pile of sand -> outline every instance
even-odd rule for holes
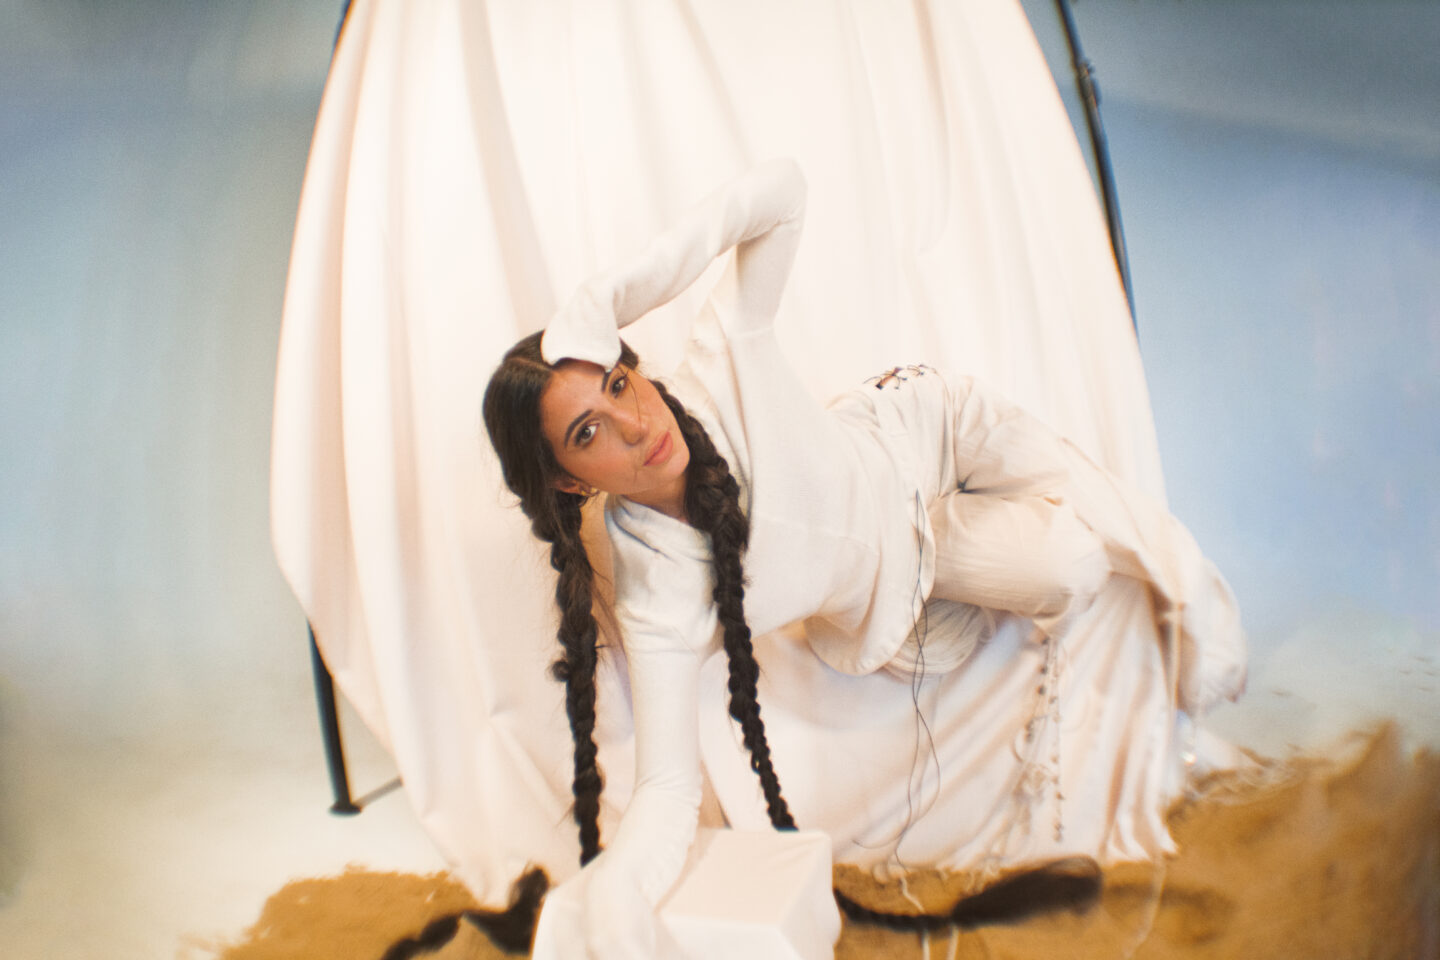
[[[1273,958],[1293,960],[1437,960],[1440,956],[1440,758],[1430,753],[1404,756],[1396,731],[1388,728],[1360,743],[1349,761],[1294,760],[1245,775],[1225,775],[1205,785],[1199,796],[1176,806],[1169,820],[1181,853],[1164,864],[1129,864],[1107,869],[1101,901],[1084,915],[1065,914],[931,938],[928,947],[919,936],[847,924],[837,948],[837,960],[910,957],[1006,958],[1114,958],[1203,960]],[[415,876],[351,870],[342,876],[292,882],[271,897],[245,941],[213,951],[223,960],[379,960],[391,943],[420,931],[429,920],[474,905],[464,888],[445,875]],[[852,899],[896,912],[910,909],[897,885],[883,886],[854,868],[839,867],[835,881]],[[942,907],[970,886],[968,877],[921,872],[908,878],[908,891],[931,908]],[[504,955],[467,924],[435,960],[497,960]]]

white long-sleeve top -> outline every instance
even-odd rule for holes
[[[715,258],[734,247],[734,261],[694,324],[686,359],[671,387],[707,429],[740,484],[752,534],[745,561],[747,618],[756,635],[805,618],[817,650],[834,668],[853,673],[867,673],[885,664],[909,632],[930,584],[916,582],[917,537],[911,523],[885,524],[877,508],[877,479],[866,466],[886,457],[871,437],[847,429],[810,397],[788,366],[773,335],[773,322],[800,236],[805,190],[798,168],[791,162],[769,162],[726,187],[624,265],[590,280],[549,324],[541,347],[548,362],[574,357],[610,367],[619,359],[619,329],[682,292]],[[693,838],[701,790],[696,711],[700,665],[718,645],[707,539],[687,524],[615,496],[607,502],[606,520],[614,554],[615,606],[629,665],[636,735],[636,781],[632,800],[603,858],[603,871],[638,884],[648,902],[655,903],[671,886]]]
[[[936,575],[935,536],[964,539],[958,600],[1057,622],[1074,602],[1085,603],[1112,569],[1151,581],[1178,619],[1186,582],[1224,587],[1168,513],[1119,491],[1085,456],[1032,418],[967,379],[948,384],[930,372],[897,403],[883,390],[852,390],[825,411],[805,390],[781,354],[772,326],[800,237],[805,188],[795,164],[771,161],[729,185],[625,264],[588,282],[548,326],[542,346],[546,361],[577,358],[612,368],[620,356],[619,329],[683,292],[714,259],[734,247],[734,261],[701,312],[672,390],[704,425],[739,481],[752,535],[745,560],[747,618],[756,636],[802,619],[812,648],[829,665],[846,673],[871,673],[892,659],[915,624]],[[629,665],[636,740],[636,784],[621,824],[594,869],[603,874],[603,886],[633,884],[652,907],[672,886],[694,837],[702,786],[696,709],[701,664],[719,645],[707,537],[680,521],[620,497],[609,498],[605,516],[613,551],[617,614]],[[1238,663],[1217,666],[1205,696],[1234,694],[1243,675],[1243,649]],[[971,493],[934,514],[926,508],[949,489]],[[1157,538],[1180,544],[1182,550],[1155,549]]]

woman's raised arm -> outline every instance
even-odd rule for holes
[[[805,181],[797,165],[791,160],[774,160],[761,164],[715,193],[651,242],[639,255],[587,281],[549,323],[542,340],[542,354],[549,364],[567,358],[591,361],[609,370],[621,354],[618,330],[679,295],[694,282],[716,257],[737,246],[735,295],[722,320],[732,332],[768,325],[773,319],[798,245],[806,192]]]

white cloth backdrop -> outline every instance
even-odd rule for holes
[[[1164,496],[1143,373],[1102,221],[1077,145],[1039,50],[1015,0],[942,0],[878,3],[837,0],[357,0],[342,35],[320,111],[296,229],[279,358],[273,453],[273,529],[276,551],[342,691],[393,754],[423,824],[480,898],[496,903],[527,862],[543,863],[559,879],[575,871],[578,846],[568,813],[571,752],[560,687],[545,674],[555,648],[549,563],[502,484],[478,415],[483,386],[501,351],[546,318],[587,275],[633,251],[690,204],[762,158],[795,156],[810,182],[806,233],[778,325],[793,365],[822,399],[886,366],[914,360],[984,377],[1072,438],[1096,460],[1153,497]],[[867,807],[864,751],[909,755],[914,733],[908,684],[865,683],[824,673],[784,642],[764,645],[766,714],[788,792],[827,794],[829,806],[798,802],[801,823],[830,831],[841,859],[877,863],[894,855],[895,810]],[[828,771],[784,757],[806,747],[807,722],[773,699],[776,676],[798,690],[826,691],[835,720],[891,717],[904,737],[860,730]],[[602,666],[599,735],[607,783],[604,825],[612,827],[630,791],[629,720],[621,661]],[[674,364],[705,281],[629,336],[654,375]],[[976,856],[961,826],[933,809],[918,821],[908,858],[963,865]],[[953,788],[966,774],[941,765]],[[953,708],[935,722],[964,724]]]

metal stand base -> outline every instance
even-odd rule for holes
[[[340,731],[333,679],[321,657],[316,642],[313,627],[307,624],[315,688],[328,769],[335,802],[329,809],[332,814],[350,816],[360,813],[362,808],[354,802],[351,796]]]

